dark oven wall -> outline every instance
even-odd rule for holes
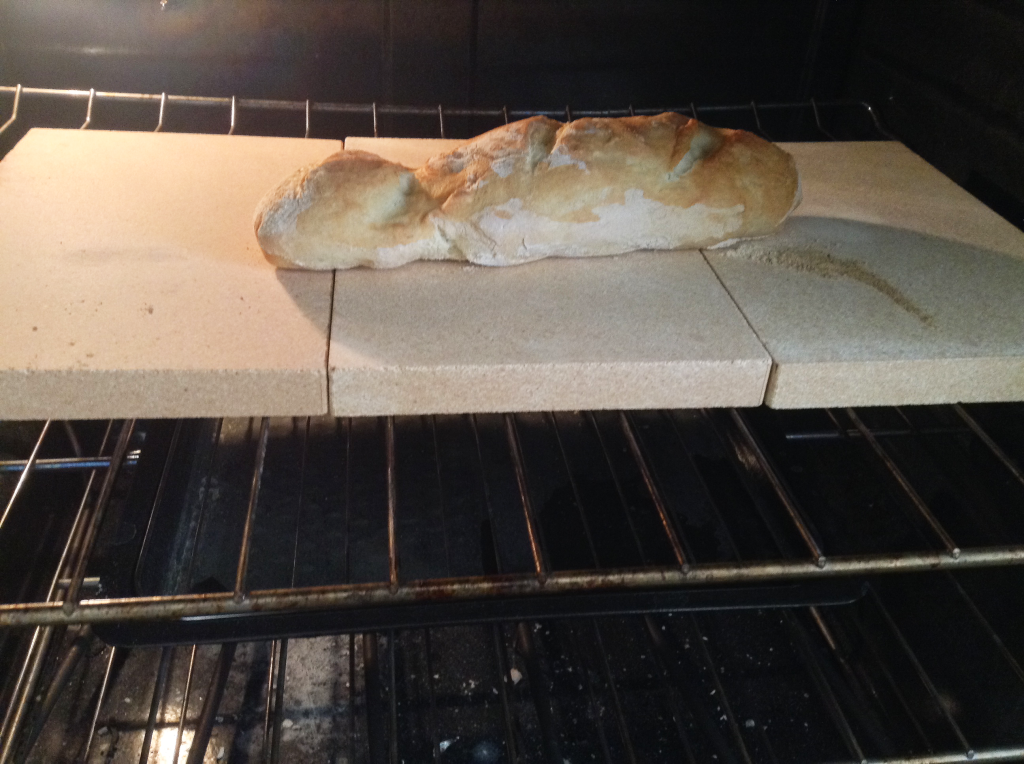
[[[167,0],[162,10],[160,0],[0,0],[0,81],[40,86],[340,101],[528,107],[657,105],[791,99],[838,93],[852,40],[850,34],[861,0],[768,2],[764,0],[291,0]]]
[[[849,75],[849,93],[877,104],[889,126],[915,150],[1015,224],[1024,229],[1024,2],[1011,0],[865,0]]]
[[[610,107],[729,103],[851,96],[871,101],[902,140],[1017,225],[1024,225],[1024,7],[1020,0],[457,0],[33,0],[0,0],[0,83],[51,87],[335,101],[554,108]],[[380,128],[390,134],[435,134],[436,123],[395,124],[384,120]],[[361,123],[337,125],[332,132],[364,129]],[[150,108],[139,115],[140,128],[153,122]],[[222,126],[173,125],[169,129],[218,129]],[[67,114],[68,126],[80,124],[81,114]],[[466,124],[460,134],[488,126]]]

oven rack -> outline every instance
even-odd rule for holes
[[[717,125],[743,127],[756,132],[768,140],[780,140],[798,130],[800,135],[789,140],[830,140],[864,138],[898,140],[884,125],[875,108],[866,101],[847,98],[780,102],[751,102],[744,104],[687,104],[656,108],[628,106],[614,109],[576,109],[569,105],[554,109],[526,109],[502,107],[460,107],[400,105],[392,104],[323,102],[251,98],[115,92],[111,91],[28,87],[19,84],[0,86],[0,93],[12,96],[11,115],[0,127],[0,136],[18,121],[22,98],[44,101],[85,102],[81,130],[92,126],[95,103],[150,105],[155,109],[153,131],[163,131],[169,108],[225,111],[227,134],[235,134],[241,111],[297,113],[305,115],[303,137],[311,137],[313,114],[359,116],[368,118],[364,130],[371,128],[373,137],[380,136],[382,117],[410,117],[435,119],[439,138],[470,136],[453,134],[449,128],[450,120],[464,118],[485,118],[497,125],[537,114],[568,121],[581,117],[616,117],[657,114],[666,111],[687,113],[696,118],[709,118]],[[780,122],[779,133],[764,129],[769,117],[776,118],[789,117],[789,122]],[[868,120],[851,133],[849,126],[857,121],[849,116],[854,111]],[[794,125],[792,118],[810,117],[813,122],[807,126]],[[832,127],[828,119],[829,112],[845,115]]]
[[[820,709],[815,734],[834,740],[834,761],[922,764],[1021,760],[1024,750],[1019,739],[976,734],[952,713],[951,697],[1021,692],[1020,639],[992,617],[991,588],[1011,596],[1022,568],[1006,567],[997,579],[964,578],[950,551],[943,551],[944,573],[896,576],[869,555],[862,556],[863,572],[875,574],[857,603],[741,611],[587,617],[571,612],[521,620],[510,606],[496,622],[460,626],[457,617],[420,628],[354,625],[357,634],[315,639],[284,638],[235,644],[164,647],[104,647],[87,624],[33,630],[28,652],[19,654],[20,677],[7,709],[7,753],[27,752],[35,740],[44,751],[66,723],[81,754],[107,755],[115,738],[131,760],[146,760],[155,752],[173,762],[234,738],[235,752],[278,762],[296,756],[287,722],[319,711],[305,707],[288,688],[308,672],[287,669],[303,656],[338,654],[338,684],[347,682],[344,743],[354,759],[379,764],[432,753],[436,761],[461,731],[467,697],[450,689],[450,666],[432,648],[456,637],[460,651],[485,656],[493,674],[468,676],[491,695],[500,712],[491,729],[506,761],[559,761],[581,744],[572,734],[608,738],[603,761],[645,761],[634,703],[655,702],[674,723],[679,761],[691,746],[715,753],[721,761],[776,761],[786,735],[774,728],[782,719],[748,715],[751,697],[732,679],[738,657],[724,646],[733,632],[777,631],[792,642],[785,657],[760,644],[752,662],[794,660],[811,695],[802,704]],[[789,537],[799,539],[802,526],[823,553],[828,552],[789,479],[777,441],[810,451],[842,445],[872,458],[876,471],[921,496],[926,488],[906,471],[906,447],[954,443],[1001,472],[1005,482],[1023,488],[1019,442],[1009,440],[1024,421],[1020,404],[807,412],[748,410],[693,412],[599,412],[578,415],[601,426],[609,449],[614,429],[653,501],[660,495],[672,531],[680,529],[653,430],[694,425],[717,436],[733,464],[750,466],[753,479],[788,496],[795,516]],[[29,477],[15,484],[21,496],[38,480],[84,476],[95,495],[123,501],[156,441],[147,421],[41,424],[27,458],[0,463],[5,472]],[[262,492],[273,488],[276,458],[293,449],[288,462],[314,467],[310,445],[317,424],[350,429],[355,420],[274,420],[213,421],[220,450],[235,440],[247,444],[254,464],[238,481],[250,490],[236,503],[249,541],[254,541]],[[469,417],[407,417],[358,421],[381,435],[388,534],[388,591],[404,590],[401,559],[392,555],[402,530],[403,482],[410,425],[472,424]],[[535,506],[537,430],[576,414],[476,416],[476,430],[504,437],[514,481],[525,480],[517,509],[526,525]],[[944,642],[960,632],[990,645],[994,657],[977,670],[945,669],[926,645],[929,630]],[[228,687],[251,686],[263,686],[258,716],[241,713]],[[50,590],[58,607],[83,551],[78,541]],[[896,753],[878,755],[877,714],[886,729],[907,732]],[[651,658],[646,681],[620,667],[623,650]],[[918,597],[936,605],[922,631],[906,607]],[[542,572],[557,580],[560,571],[549,569],[545,534],[535,529]],[[47,731],[75,696],[75,717]],[[928,554],[911,553],[911,570],[928,570]],[[565,672],[581,680],[579,692],[566,691]],[[702,701],[691,687],[707,681],[711,697]],[[82,454],[47,457],[73,442]],[[253,547],[233,561],[258,565]],[[92,509],[76,525],[103,524]],[[87,690],[70,694],[68,683],[80,676]],[[695,547],[685,532],[677,535],[684,554]],[[778,520],[790,517],[778,493]],[[991,479],[975,459],[970,472]],[[960,557],[986,552],[963,545]],[[968,676],[976,688],[950,685]],[[124,708],[122,696],[143,699]],[[683,647],[705,644],[694,656]],[[615,647],[624,633],[633,641]],[[91,506],[78,497],[70,506]],[[88,578],[76,587],[88,592]]]
[[[930,614],[927,630],[971,634],[967,642],[986,643],[998,659],[977,672],[937,668],[935,650],[923,649],[921,630],[902,609],[918,590],[874,584],[858,605],[783,609],[725,616],[721,613],[630,616],[398,630],[309,639],[155,648],[104,647],[85,627],[68,630],[56,660],[46,665],[47,692],[30,705],[26,694],[15,711],[25,735],[9,738],[0,758],[18,751],[27,762],[33,747],[85,760],[145,761],[202,762],[219,746],[233,759],[269,761],[307,760],[311,750],[341,752],[342,760],[384,764],[406,761],[494,761],[563,763],[580,755],[602,761],[710,761],[733,762],[824,761],[866,764],[947,764],[1020,761],[1024,750],[1018,735],[998,731],[1014,713],[999,705],[1003,720],[983,735],[958,717],[957,700],[970,697],[1001,703],[1024,687],[1024,672],[959,581],[949,574],[942,583],[943,606]],[[804,730],[773,703],[757,705],[768,678],[773,693],[792,697],[791,715],[811,714]],[[443,754],[463,737],[486,744],[496,751],[490,759]],[[327,674],[340,689],[326,708],[308,697],[309,687]],[[764,638],[744,641],[749,654],[737,655],[729,634],[739,629]],[[790,738],[802,732],[812,740],[796,747]],[[85,686],[69,704],[73,680]],[[776,670],[790,663],[797,676]],[[469,669],[458,656],[474,655]],[[738,675],[744,665],[762,668]]]
[[[0,626],[42,626],[281,614],[414,607],[426,623],[453,619],[508,618],[524,600],[632,592],[649,593],[1023,564],[1020,507],[1011,505],[1024,487],[1021,467],[967,406],[952,407],[818,412],[813,427],[771,433],[778,415],[765,409],[691,412],[582,412],[363,419],[225,420],[206,423],[209,447],[181,554],[194,559],[210,536],[221,540],[209,569],[217,573],[219,591],[196,591],[198,572],[159,595],[107,596],[93,588],[100,527],[116,527],[116,519],[106,517],[114,494],[124,495],[147,445],[135,437],[154,422],[108,421],[97,450],[41,459],[40,454],[84,441],[71,423],[43,423],[26,459],[3,461],[2,469],[21,471],[0,518],[0,551],[12,548],[9,520],[33,511],[22,498],[31,482],[74,471],[84,476],[81,492],[54,512],[61,536],[33,541],[64,552],[17,600],[0,603]],[[866,537],[852,550],[848,529],[829,528],[837,509],[826,500],[811,504],[791,486],[799,471],[780,468],[779,441],[813,455],[829,442],[867,464],[864,480],[892,499],[879,522],[900,522],[902,530],[882,545]],[[317,463],[312,451],[345,455],[344,470],[352,470],[357,456],[371,461],[325,501],[344,502],[345,536],[345,569],[337,568],[325,579],[297,582],[307,474],[333,467]],[[482,521],[520,545],[512,551],[495,549],[496,568],[472,567],[452,576],[451,562],[412,543],[425,534],[447,550],[466,540],[445,524],[445,504],[460,504],[469,528]],[[973,493],[950,505],[955,484],[923,487],[948,461],[924,468],[917,461],[948,447],[966,463],[992,470],[1007,507]],[[173,477],[174,443],[188,422],[174,423],[171,446],[148,471],[161,479],[135,526],[150,524]],[[631,559],[602,558],[595,544],[595,522],[633,535]],[[233,501],[206,507],[218,463],[239,473]],[[587,467],[614,502],[587,493],[576,453],[588,453],[601,463]],[[277,475],[298,468],[299,478],[261,502],[267,464]],[[455,459],[473,485],[446,489],[448,459]],[[376,560],[375,568],[353,575],[349,548]],[[262,560],[279,560],[282,573],[270,580],[253,561],[256,546]],[[439,486],[424,500],[417,482],[434,472]],[[564,508],[551,506],[554,485],[570,491]],[[377,494],[351,498],[354,486],[377,485]],[[186,513],[175,505],[160,510],[185,524]],[[502,489],[517,499],[497,506],[495,497]],[[760,551],[739,552],[760,533]],[[731,497],[729,485],[744,486],[744,496]],[[566,558],[566,536],[579,547]],[[331,542],[305,539],[305,550]],[[938,497],[939,508],[925,500],[926,490]],[[557,474],[541,474],[550,458]],[[970,544],[955,539],[956,533],[970,533]],[[1007,414],[1020,418],[1020,407],[1011,404]],[[981,406],[989,424],[999,418]],[[417,521],[439,523],[440,533]],[[863,509],[845,508],[854,520]],[[214,527],[203,513],[221,518]],[[619,604],[611,609],[651,608]],[[601,502],[598,514],[585,505]]]

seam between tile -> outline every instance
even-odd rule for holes
[[[699,249],[700,254],[720,285],[733,303],[756,339],[770,359],[769,371],[763,389],[760,405],[765,405],[769,392],[777,378],[778,366],[776,361],[763,340],[757,332],[742,307],[728,288],[708,258],[704,249]]]

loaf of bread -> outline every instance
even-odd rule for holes
[[[393,267],[418,259],[462,260],[484,265],[512,265],[551,256],[576,257],[619,254],[639,250],[707,247],[770,234],[800,202],[799,180],[793,158],[778,147],[747,132],[713,128],[677,114],[667,113],[651,117],[587,118],[565,124],[538,116],[495,129],[412,170],[365,152],[344,150],[317,164],[299,170],[261,200],[254,221],[258,241],[266,256],[278,267],[314,268]]]

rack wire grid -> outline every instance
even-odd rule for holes
[[[769,411],[566,412],[382,419],[224,420],[192,423],[207,446],[186,449],[200,496],[178,506],[186,552],[173,579],[187,587],[226,578],[229,591],[179,598],[183,614],[210,598],[234,608],[254,596],[291,611],[310,604],[291,596],[367,592],[388,606],[336,629],[360,635],[293,639],[287,637],[225,646],[99,647],[92,629],[101,625],[62,627],[96,605],[104,617],[139,617],[161,600],[105,602],[96,591],[56,626],[4,631],[3,640],[20,635],[19,661],[7,678],[9,754],[33,752],[48,761],[58,743],[71,746],[73,760],[106,760],[115,748],[133,760],[175,761],[186,751],[215,757],[222,745],[241,759],[311,760],[313,751],[340,751],[347,761],[1014,761],[1023,756],[1024,638],[1020,629],[1021,567],[962,568],[969,557],[998,549],[975,543],[994,533],[1007,542],[1024,534],[1019,404],[777,413]],[[572,610],[524,618],[519,603],[542,600],[544,586],[560,581],[632,589],[649,574],[787,564],[787,551],[822,576],[869,573],[864,597],[843,597],[836,604],[722,610],[620,602],[611,609],[627,615]],[[34,457],[36,489],[53,478],[111,497],[105,521],[79,508],[99,505],[81,497],[63,509],[79,540],[91,536],[86,526],[100,524],[93,556],[105,557],[127,527],[117,511],[140,481],[147,448],[156,447],[153,422],[30,425],[38,431],[27,459],[6,460],[1,467],[26,492],[21,478]],[[496,607],[400,619],[400,599],[421,586],[447,604],[462,599],[461,584]],[[47,582],[54,603],[62,605],[82,552],[62,551],[61,575]],[[247,579],[284,576],[297,588],[250,590]],[[92,456],[57,455],[73,442],[105,444]],[[347,582],[304,592],[302,583],[337,575]],[[161,422],[181,448],[188,422]],[[871,552],[871,545],[917,546],[918,551]],[[173,472],[160,452],[157,490]],[[317,677],[333,687],[332,701],[323,707]],[[857,566],[828,573],[830,561],[857,560]],[[757,568],[759,576],[774,581],[778,568]],[[122,463],[116,481],[96,478]],[[532,598],[511,586],[530,581]]]
[[[568,120],[581,117],[616,117],[657,114],[668,110],[683,113],[723,126],[749,129],[769,140],[897,139],[883,124],[875,108],[867,102],[850,99],[836,99],[738,104],[687,104],[653,108],[628,106],[617,109],[574,109],[571,105],[550,109],[456,107],[298,101],[229,97],[216,97],[23,87],[0,85],[0,95],[10,99],[10,116],[0,127],[0,134],[17,131],[24,108],[22,100],[37,107],[21,123],[119,129],[183,130],[191,132],[250,132],[254,134],[344,138],[348,135],[383,135],[385,119],[390,133],[448,138],[473,136],[482,129],[536,115]],[[69,102],[82,104],[80,123]],[[105,109],[102,118],[95,113]]]
[[[107,517],[113,496],[128,494],[144,442],[156,439],[156,424],[121,420],[79,436],[72,425],[42,424],[26,458],[3,461],[2,468],[17,477],[0,518],[0,543],[13,561],[26,540],[12,524],[37,522],[30,502],[22,500],[33,475],[86,474],[80,495],[52,514],[58,542],[37,530],[30,538],[46,548],[32,553],[51,573],[3,595],[0,627],[172,619],[403,605],[410,619],[475,601],[477,618],[508,611],[517,598],[553,598],[584,593],[664,590],[1024,563],[1014,488],[1024,487],[1018,464],[964,406],[922,415],[895,408],[881,430],[868,425],[888,418],[880,411],[821,412],[830,429],[786,435],[791,453],[773,455],[752,423],[758,412],[601,412],[336,420],[220,420],[185,439],[186,422],[161,423],[170,445],[150,474],[160,479],[141,519],[127,522],[141,542],[132,591],[105,597],[89,567],[101,567],[111,550],[97,549],[101,526],[116,534],[118,512]],[[818,486],[779,466],[779,458],[791,460],[798,443],[810,455],[840,452],[866,473],[866,490]],[[891,439],[920,438],[925,447],[960,450],[927,470]],[[197,454],[204,462],[188,464],[189,496],[165,503],[174,461]],[[970,473],[980,461],[1005,473],[988,487],[972,486]],[[64,449],[99,440],[95,453],[41,458],[47,442]],[[882,513],[888,525],[878,537],[856,532],[856,525]],[[490,566],[480,538],[470,538],[484,520],[497,545]],[[707,457],[730,466],[727,478],[704,474],[698,464]],[[310,516],[307,477],[319,493]],[[146,574],[160,583],[138,583],[147,566],[161,568]],[[927,502],[920,481],[942,501]],[[599,502],[592,519],[583,508]],[[562,597],[555,610],[574,605]]]
[[[211,740],[227,741],[227,754],[302,761],[314,748],[347,761],[780,761],[997,761],[1023,759],[1021,712],[1024,684],[1016,603],[1024,554],[1022,406],[1006,405],[784,412],[761,410],[561,413],[352,419],[4,423],[0,520],[0,627],[0,643],[4,664],[0,762],[28,759],[108,760],[127,751],[138,761],[219,758]],[[456,120],[653,113],[662,109],[533,111],[324,104],[17,88],[0,88],[13,102],[2,132],[18,126],[22,99],[85,102],[83,129],[97,126],[93,108],[104,102],[157,108],[155,130],[166,129],[171,109],[228,113],[231,133],[246,110],[306,115],[297,132],[310,136],[315,113],[355,115],[377,134],[384,117],[432,118],[445,137]],[[172,623],[329,611],[341,615],[337,631],[363,631],[358,635],[158,648],[99,648],[92,628],[135,628],[143,640]],[[775,138],[890,138],[869,105],[848,101],[676,108]],[[865,582],[862,597],[811,590],[822,603],[723,611],[713,602],[673,608],[670,594],[809,581]],[[140,587],[142,553],[165,542],[148,536],[155,520],[177,516],[171,567],[151,574],[163,590],[108,597],[105,576],[126,536],[143,541],[128,576]],[[347,682],[345,700],[329,713],[287,693],[289,645],[297,651],[326,662],[331,682]],[[124,519],[159,431],[165,441],[142,528]],[[191,492],[170,508],[174,469],[185,453]],[[149,695],[148,716],[116,705],[121,686]],[[265,671],[265,684],[231,701],[230,685]],[[947,657],[967,654],[967,643],[986,647],[963,671]]]

